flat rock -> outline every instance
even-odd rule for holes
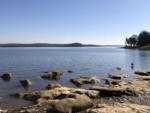
[[[101,104],[94,108],[89,108],[91,109],[86,110],[86,113],[150,113],[150,107],[145,105],[141,105],[128,103],[118,103],[114,105],[111,105]]]
[[[70,81],[77,86],[80,86],[86,84],[95,84],[99,82],[99,81],[100,80],[95,77],[79,77],[81,78],[71,79]]]
[[[141,94],[146,93],[150,93],[150,81],[149,77],[139,77],[139,78],[132,80],[127,83],[127,87],[134,89],[135,91]]]
[[[150,72],[142,71],[136,71],[135,74],[142,76],[150,76]]]
[[[106,86],[102,87],[98,86],[94,86],[89,89],[91,90],[96,90],[100,92],[100,96],[105,97],[120,96],[124,95],[133,96],[137,95],[135,91],[125,86],[119,87]]]
[[[111,81],[107,79],[105,79],[105,84],[110,85],[117,85],[121,86],[127,84],[125,82],[120,80],[118,81],[119,80]]]
[[[114,74],[109,74],[109,78],[115,79],[119,79],[120,80],[124,78],[127,78],[129,76],[126,74],[116,74],[112,75]]]

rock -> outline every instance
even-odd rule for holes
[[[41,78],[50,80],[51,78],[52,80],[52,75],[53,74],[49,73],[48,74],[41,76]]]
[[[52,100],[57,98],[63,95],[67,95],[78,94],[86,95],[91,98],[95,98],[99,96],[99,91],[91,90],[80,89],[72,88],[65,87],[61,86],[63,87],[59,86],[61,87],[53,88],[48,90],[34,91],[36,92],[26,93],[16,93],[12,95],[12,96],[25,99],[25,100],[34,101],[32,102],[37,103],[39,99],[50,99]]]
[[[111,85],[110,84],[112,83],[107,79],[103,79],[105,80],[105,84]]]
[[[135,74],[142,76],[150,76],[149,72],[140,71],[136,71]]]
[[[111,84],[113,85],[117,85],[121,86],[127,84],[125,82],[121,81],[112,81]]]
[[[83,110],[85,110],[92,107],[93,105],[93,103],[91,99],[85,95],[80,95],[76,94],[74,97],[70,98],[66,98],[59,100],[53,100],[48,102],[51,103],[51,109],[50,107],[47,111],[47,113],[72,113],[79,112]]]
[[[127,83],[127,87],[134,89],[138,94],[141,94],[148,93],[146,94],[150,93],[150,87],[149,89],[150,85],[150,82],[148,76],[141,76],[143,77],[139,77],[136,79],[132,80]]]
[[[148,74],[150,74],[150,71],[147,71]]]
[[[134,63],[131,63],[131,69],[134,69]]]
[[[142,76],[138,77],[139,80],[143,80],[150,81],[150,76]]]
[[[121,86],[123,87],[109,87],[111,86],[108,87],[104,86],[106,87],[93,86],[95,87],[91,87],[90,90],[96,90],[100,92],[100,96],[105,97],[120,96],[124,95],[135,96],[138,94],[133,90],[129,88],[125,87]]]
[[[105,84],[110,85],[119,85],[119,86],[127,84],[125,82],[118,80],[120,81],[111,81],[107,79],[105,79]]]
[[[42,72],[45,73],[46,73],[46,74],[50,72],[46,71]]]
[[[61,72],[55,71],[51,73],[53,74],[51,75],[56,76],[61,76],[65,73]]]
[[[36,108],[38,109],[36,110],[41,110],[41,108],[45,108],[46,112],[49,113],[72,113],[79,112],[86,109],[92,107],[93,105],[93,101],[89,98],[95,98],[99,96],[99,91],[91,90],[82,89],[76,88],[70,88],[62,86],[58,87],[55,87],[51,89],[47,90],[43,90],[34,92],[26,93],[18,93],[11,95],[13,96],[25,99],[25,100],[32,101],[34,103],[35,103],[32,108],[35,108],[35,106],[41,106]],[[37,113],[39,112],[34,112]]]
[[[66,71],[69,73],[74,73],[74,71],[70,70]]]
[[[80,86],[84,84],[95,84],[99,82],[99,80],[95,77],[82,77],[75,79],[71,79],[70,81],[75,84],[75,85]]]
[[[120,67],[116,67],[117,70],[122,70],[122,68]]]
[[[98,107],[88,109],[87,111],[86,109],[86,113],[150,113],[150,107],[145,105],[141,105],[128,103],[117,103],[114,105],[110,105],[104,104],[96,106]]]
[[[0,113],[8,113],[8,110],[4,110],[0,109]]]
[[[5,73],[0,77],[5,81],[9,81],[12,77],[12,73]]]
[[[55,83],[57,84],[50,84],[45,88],[48,90],[58,88],[64,87],[62,85]]]
[[[20,80],[21,85],[24,87],[28,87],[32,85],[32,81],[30,80]]]
[[[50,73],[49,73],[45,75],[41,76],[41,78],[51,80],[56,80],[60,79],[61,76],[63,76],[63,72],[52,72]]]
[[[125,74],[114,74],[116,75],[109,74],[109,78],[116,79],[120,79],[118,80],[125,78],[127,78],[129,76]]]

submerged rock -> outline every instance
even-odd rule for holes
[[[46,87],[47,90],[58,88],[64,87],[62,85],[55,83],[57,84],[50,84],[47,86]]]
[[[119,79],[120,80],[124,78],[127,78],[129,76],[126,74],[114,74],[116,75],[109,74],[109,78],[115,79]]]
[[[75,84],[75,85],[80,86],[84,84],[95,84],[101,81],[95,77],[81,77],[76,79],[71,79],[70,81]]]
[[[66,71],[69,73],[74,73],[74,71],[70,70]]]
[[[86,113],[150,113],[150,107],[145,105],[141,105],[128,103],[117,103],[114,105],[100,104],[95,107],[96,108],[91,108],[87,110],[86,109]]]
[[[24,87],[28,87],[32,85],[32,81],[30,80],[20,80],[21,85]]]
[[[9,81],[12,77],[12,73],[5,73],[0,77],[5,81]]]
[[[122,70],[122,68],[120,67],[116,67],[117,70]]]
[[[41,76],[41,78],[51,80],[56,80],[60,79],[61,75],[62,77],[64,73],[62,72],[53,72],[49,73],[45,75]]]

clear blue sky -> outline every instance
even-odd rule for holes
[[[133,34],[138,33],[142,30],[146,30],[150,31],[150,0],[0,0],[0,43],[13,43],[17,42],[26,43],[40,42],[40,43],[44,42],[49,43],[64,43],[77,42],[99,44],[124,44],[124,38]]]

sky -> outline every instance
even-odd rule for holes
[[[100,44],[104,45],[108,44],[113,45],[119,45],[124,44],[125,37],[129,37],[133,34],[139,34],[139,32],[145,30],[150,31],[150,0],[0,0],[0,43],[66,43],[79,42],[87,44]]]

